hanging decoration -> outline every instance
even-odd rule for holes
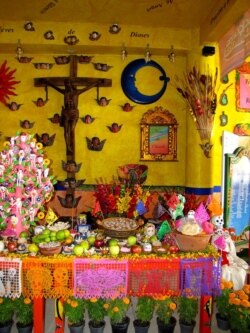
[[[86,115],[85,116],[80,118],[85,124],[91,124],[95,119],[95,118],[88,114]]]
[[[33,128],[35,122],[31,122],[27,119],[23,120],[24,121],[20,120],[20,127],[22,127],[24,129],[29,129]]]
[[[189,108],[190,113],[193,118],[201,140],[202,144],[200,145],[203,150],[206,157],[209,157],[209,152],[212,148],[211,139],[214,120],[215,111],[217,106],[217,95],[215,91],[216,87],[218,72],[217,67],[214,75],[208,72],[207,74],[201,74],[195,67],[190,71],[186,72],[183,79],[176,78],[176,82],[177,84],[176,88],[177,90],[186,102]]]
[[[102,140],[99,139],[99,137],[92,137],[92,139],[91,139],[87,137],[86,136],[87,147],[89,150],[96,151],[100,151],[102,150],[104,145],[106,141],[106,139]]]
[[[234,84],[233,83],[229,84],[225,89],[224,88],[220,96],[220,104],[224,106],[228,104],[228,98],[226,92],[228,89],[230,87]]]
[[[122,127],[122,123],[121,125],[118,125],[118,123],[113,123],[110,125],[106,127],[111,131],[111,132],[116,133],[120,131]]]
[[[128,112],[132,111],[134,107],[135,106],[130,105],[130,103],[126,102],[128,103],[126,103],[123,105],[121,105],[123,111]]]
[[[111,34],[116,34],[120,32],[121,31],[121,27],[117,24],[112,24],[114,25],[110,26],[109,31]]]
[[[22,104],[18,104],[17,102],[12,101],[11,103],[7,103],[8,108],[12,111],[16,111],[20,109],[18,108],[20,108]]]
[[[13,76],[16,71],[16,69],[12,70],[11,71],[9,67],[7,67],[7,61],[6,59],[2,65],[1,64],[0,71],[0,102],[4,104],[5,105],[7,105],[7,101],[5,100],[9,99],[9,95],[15,96],[17,95],[13,90],[15,89],[15,85],[21,82],[19,81],[14,81],[14,76]]]
[[[42,133],[41,136],[38,134],[35,135],[37,142],[42,143],[44,147],[51,146],[53,145],[56,134],[51,135],[51,136],[46,132],[44,133]]]
[[[90,33],[89,36],[89,40],[94,41],[98,40],[101,36],[101,34],[99,32],[95,31],[94,31]]]

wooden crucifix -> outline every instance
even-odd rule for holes
[[[49,86],[64,95],[64,104],[62,107],[61,113],[62,125],[64,129],[64,134],[66,149],[67,161],[75,160],[75,127],[79,118],[78,101],[79,95],[88,90],[94,87],[112,87],[112,80],[104,78],[77,77],[77,71],[78,55],[70,55],[70,77],[58,77],[36,78],[34,79],[34,83],[35,87]],[[71,174],[67,177],[71,177],[74,175]],[[61,88],[62,85],[65,88]],[[77,87],[83,87],[79,89]]]

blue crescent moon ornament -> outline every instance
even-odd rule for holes
[[[153,103],[159,99],[164,93],[167,87],[167,84],[170,79],[166,75],[164,70],[159,64],[154,61],[145,62],[145,59],[138,59],[131,62],[127,65],[123,71],[121,78],[121,84],[123,91],[128,98],[133,101],[139,104],[149,104]],[[145,95],[139,92],[135,85],[136,77],[136,72],[140,69],[149,66],[153,67],[159,70],[161,74],[158,79],[164,83],[161,89],[157,94],[151,95]]]

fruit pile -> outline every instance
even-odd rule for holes
[[[71,235],[69,230],[67,229],[55,231],[47,228],[40,233],[32,237],[32,242],[36,244],[44,243],[48,243],[58,241],[62,242],[66,244],[70,244],[73,242],[73,238]]]

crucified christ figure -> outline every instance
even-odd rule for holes
[[[64,135],[66,146],[67,151],[67,155],[71,155],[74,159],[74,135],[75,127],[79,118],[78,99],[79,95],[93,87],[98,85],[98,82],[92,83],[81,89],[77,89],[70,78],[66,78],[64,82],[65,89],[59,87],[48,79],[45,79],[44,83],[49,86],[53,88],[60,93],[64,95],[64,105],[61,112],[61,122],[64,128]]]

